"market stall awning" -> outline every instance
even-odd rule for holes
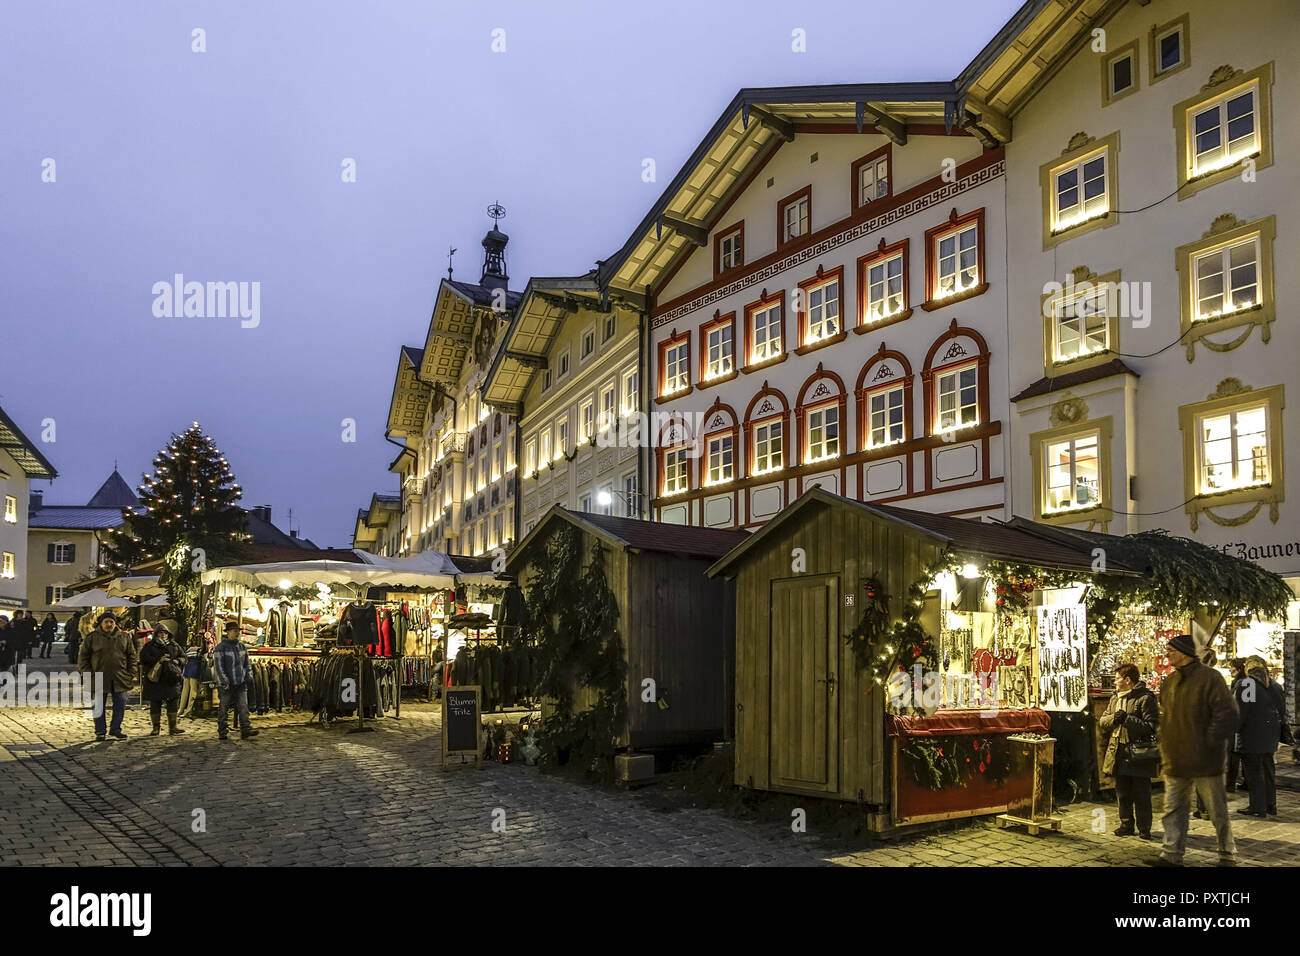
[[[158,575],[122,576],[111,581],[106,589],[108,594],[129,597],[149,597],[167,594],[167,589],[160,585]]]
[[[54,606],[66,608],[85,607],[133,607],[137,606],[135,602],[124,597],[112,595],[102,589],[97,588],[66,597],[54,603]]]
[[[252,588],[288,588],[297,586],[332,585],[378,587],[392,589],[421,589],[452,588],[457,582],[481,584],[497,583],[492,574],[463,573],[445,553],[431,550],[400,558],[383,557],[355,548],[352,553],[360,560],[356,563],[333,560],[298,561],[243,565],[211,569],[201,574],[203,584],[221,582],[238,584]]]

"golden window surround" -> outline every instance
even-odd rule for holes
[[[1104,530],[1114,518],[1111,475],[1113,462],[1112,454],[1113,418],[1109,417],[1073,422],[1033,433],[1028,437],[1034,495],[1034,511],[1036,520],[1052,525],[1077,525],[1088,522],[1088,530]],[[1048,447],[1063,440],[1083,438],[1094,433],[1097,437],[1099,503],[1090,507],[1081,507],[1051,511],[1046,510],[1046,486],[1047,472],[1044,459]]]
[[[1259,326],[1263,343],[1270,342],[1270,324],[1276,319],[1276,301],[1274,293],[1273,244],[1276,234],[1276,217],[1270,216],[1244,224],[1230,213],[1224,213],[1216,217],[1210,228],[1200,240],[1175,248],[1175,264],[1179,277],[1180,324],[1188,362],[1194,361],[1197,342],[1212,351],[1223,352],[1237,348],[1249,338],[1252,329]],[[1257,304],[1253,307],[1207,319],[1197,319],[1194,315],[1197,299],[1196,258],[1206,253],[1252,237],[1258,236],[1258,259],[1256,264]],[[1242,329],[1236,337],[1227,341],[1214,341],[1208,337],[1228,329]]]
[[[1044,377],[1053,377],[1065,372],[1092,367],[1113,360],[1119,351],[1120,333],[1119,309],[1111,307],[1119,297],[1117,290],[1121,279],[1121,271],[1117,270],[1100,276],[1093,273],[1085,266],[1080,266],[1071,271],[1072,286],[1067,283],[1061,292],[1050,292],[1040,297],[1040,313],[1043,317]],[[1077,297],[1082,286],[1086,293],[1087,285],[1107,292],[1107,348],[1068,359],[1057,359],[1057,318],[1052,307],[1057,301],[1066,302],[1066,293],[1070,291]]]
[[[1243,175],[1242,164],[1238,161],[1207,173],[1197,173],[1193,166],[1195,155],[1191,147],[1193,136],[1192,115],[1197,109],[1227,94],[1258,83],[1255,108],[1258,149],[1251,157],[1254,172],[1272,165],[1273,159],[1271,127],[1271,88],[1273,84],[1274,63],[1270,61],[1252,71],[1244,72],[1227,65],[1217,67],[1199,93],[1175,105],[1172,111],[1177,157],[1176,175],[1179,188],[1177,195],[1180,202],[1211,186]]]
[[[1042,197],[1042,231],[1043,249],[1048,250],[1064,241],[1097,229],[1110,227],[1118,223],[1118,155],[1120,148],[1120,133],[1116,130],[1101,138],[1094,138],[1080,131],[1072,137],[1060,156],[1041,165],[1039,174]],[[1055,221],[1055,172],[1099,153],[1105,153],[1106,199],[1106,212],[1059,227]],[[1080,169],[1079,191],[1081,208],[1083,201],[1082,170]]]

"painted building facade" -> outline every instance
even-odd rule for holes
[[[1260,0],[1244,8],[1199,0],[1153,0],[1147,3],[1096,4],[1090,19],[1070,24],[1071,42],[1050,43],[1038,83],[1024,84],[1005,60],[985,66],[971,86],[1014,122],[1014,137],[1006,149],[1010,273],[1013,510],[1036,520],[1120,534],[1158,528],[1197,539],[1300,582],[1300,470],[1287,475],[1287,399],[1299,393],[1300,332],[1288,318],[1299,280],[1288,264],[1299,256],[1300,174],[1287,157],[1300,147],[1300,128],[1290,99],[1300,90],[1300,19],[1292,2]],[[1049,4],[1037,19],[1043,36],[1055,28]],[[1040,39],[1031,25],[1018,40],[1027,49]]]
[[[1008,411],[1003,153],[995,136],[955,119],[952,84],[907,84],[866,90],[846,103],[842,87],[742,92],[653,213],[650,228],[634,237],[611,269],[612,289],[648,289],[650,318],[645,367],[654,413],[650,515],[660,520],[713,527],[750,527],[761,524],[813,485],[850,497],[970,516],[1006,514],[1004,430]]]
[[[0,614],[7,614],[15,609],[28,607],[28,549],[30,485],[32,479],[55,479],[57,472],[40,450],[0,408]]]
[[[535,278],[530,281],[484,385],[484,400],[499,411],[519,416],[519,443],[521,511],[518,535],[521,540],[555,504],[579,512],[641,518],[645,512],[646,451],[633,422],[644,407],[640,359],[641,315],[637,309],[599,294],[593,274],[570,278]]]
[[[484,269],[479,283],[441,279],[423,348],[401,348],[386,436],[401,441],[402,449],[390,467],[402,483],[397,553],[404,555],[430,549],[466,555],[481,555],[509,545],[514,539],[517,482],[515,416],[492,412],[481,396],[481,386],[520,299],[518,293],[508,291],[504,251],[509,238],[494,226],[484,238]]]

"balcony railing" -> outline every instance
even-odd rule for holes
[[[409,476],[405,479],[404,488],[408,501],[421,501],[424,496],[426,488],[426,479],[422,477]]]
[[[468,433],[464,432],[452,432],[440,438],[438,459],[440,459],[453,452],[464,452],[468,439]]]

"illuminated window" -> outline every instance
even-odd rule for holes
[[[632,472],[625,475],[623,479],[624,511],[626,516],[634,516],[638,511],[640,494],[639,479],[637,472]]]
[[[902,441],[904,437],[904,421],[905,411],[903,386],[879,390],[870,394],[868,405],[869,420],[868,427],[868,447],[874,448]]]
[[[556,421],[556,458],[566,454],[569,446],[569,419],[567,414]]]
[[[581,403],[579,410],[579,418],[580,426],[579,441],[588,441],[593,437],[595,425],[594,418],[594,403],[590,398]]]
[[[690,388],[689,369],[689,338],[684,338],[662,346],[662,381],[661,396],[673,395]]]
[[[533,473],[537,467],[537,441],[531,440],[525,445],[525,472],[529,474]]]
[[[1194,256],[1196,298],[1193,318],[1198,321],[1209,319],[1252,308],[1260,302],[1258,266],[1260,256],[1259,239],[1258,235]]]
[[[961,295],[976,295],[984,290],[982,273],[983,265],[983,208],[959,218],[954,209],[948,221],[927,231],[927,279],[930,309],[939,307],[943,301]]]
[[[1107,149],[1057,168],[1053,173],[1053,230],[1059,232],[1106,213],[1109,209],[1109,195],[1107,187]]]
[[[1259,150],[1258,124],[1258,83],[1243,90],[1233,91],[1191,111],[1192,163],[1193,175],[1200,175],[1235,163],[1243,157],[1252,155]]]
[[[686,491],[689,487],[689,449],[685,447],[680,447],[666,450],[663,457],[664,462],[663,495],[671,495]]]
[[[601,392],[600,401],[601,410],[599,427],[601,431],[606,431],[613,426],[617,416],[615,393],[615,386],[611,383],[604,387]]]
[[[808,411],[808,438],[807,461],[811,463],[837,457],[839,453],[839,409],[837,404],[829,404]]]
[[[758,308],[751,313],[751,348],[750,362],[756,364],[777,358],[782,354],[783,348],[782,334],[783,329],[782,305],[779,301],[774,304]]]
[[[579,497],[579,511],[586,513],[591,513],[591,494],[585,494]]]
[[[552,442],[552,430],[548,427],[541,432],[540,437],[540,459],[539,464],[546,465],[553,459]]]
[[[732,480],[734,476],[734,443],[732,434],[727,434],[708,440],[708,485]]]
[[[1270,484],[1270,466],[1268,409],[1267,402],[1198,416],[1196,422],[1199,442],[1198,459],[1199,493],[1204,494]]]
[[[728,319],[705,327],[704,335],[705,361],[704,377],[707,381],[727,374],[734,370],[733,341],[734,320]]]
[[[17,523],[17,499],[13,496],[6,495],[4,502],[4,511],[3,520],[8,523]]]
[[[16,576],[16,572],[15,555],[11,552],[3,552],[0,556],[0,577],[11,579]]]
[[[804,345],[812,344],[835,335],[840,331],[840,284],[838,278],[803,289],[806,300]]]
[[[1066,299],[1057,299],[1052,306],[1053,315],[1055,348],[1055,361],[1064,362],[1109,349],[1108,289],[1103,287]]]
[[[904,281],[903,271],[904,265],[903,254],[899,253],[867,266],[867,296],[865,322],[875,322],[899,313],[905,308],[903,287]]]
[[[783,467],[783,421],[779,419],[763,422],[753,425],[753,440],[754,474],[762,474],[778,470]]]
[[[977,366],[969,365],[960,369],[939,374],[936,379],[937,413],[935,425],[936,430],[941,432],[978,423],[978,399]]]
[[[639,370],[635,367],[624,370],[622,378],[623,400],[623,410],[625,414],[631,414],[639,410],[640,403],[639,388]]]
[[[1092,432],[1043,443],[1043,472],[1045,483],[1043,498],[1043,512],[1056,513],[1073,509],[1088,508],[1103,504],[1101,490],[1099,456],[1099,433]]]

